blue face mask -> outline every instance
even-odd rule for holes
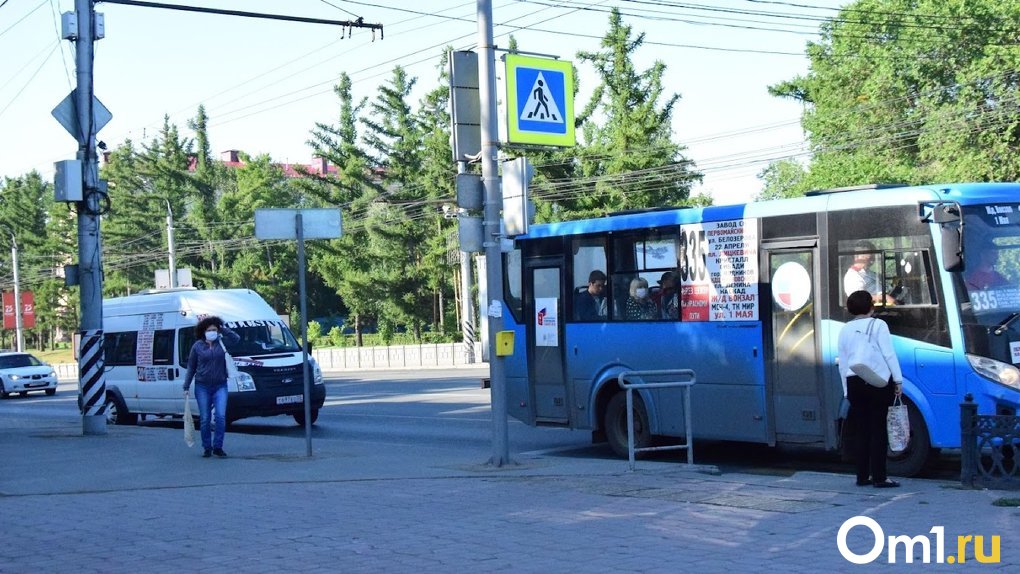
[[[211,341],[216,341],[219,335],[217,330],[209,330],[205,332],[205,339],[208,341],[213,342]]]

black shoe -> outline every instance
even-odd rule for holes
[[[861,487],[871,485],[874,483],[870,480],[859,480],[859,478],[856,482],[856,486]]]
[[[203,458],[207,458],[211,457],[212,453],[212,450],[207,448],[206,450],[205,448],[202,456]]]
[[[212,451],[217,457],[224,458],[228,456],[222,448],[217,448]]]
[[[877,482],[873,483],[875,488],[893,488],[901,486],[898,482],[888,479],[884,480],[886,481]]]

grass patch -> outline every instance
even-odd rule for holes
[[[46,351],[42,351],[35,349],[26,349],[26,351],[43,361],[50,364],[63,363],[70,363],[75,362],[73,355],[72,349],[68,348],[60,349]]]
[[[993,502],[993,506],[1004,507],[1020,507],[1020,498],[1000,498]]]

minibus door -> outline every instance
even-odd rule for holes
[[[526,261],[525,276],[525,317],[527,329],[527,347],[532,394],[531,399],[537,423],[567,423],[569,415],[569,396],[564,373],[563,338],[564,301],[563,286],[564,262],[559,256]]]
[[[800,240],[762,246],[767,271],[768,291],[765,308],[769,310],[770,328],[765,329],[770,341],[770,381],[766,388],[767,401],[770,406],[771,434],[777,442],[800,443],[814,443],[824,440],[823,392],[822,386],[819,334],[817,315],[820,302],[826,299],[819,294],[818,249],[814,240]]]

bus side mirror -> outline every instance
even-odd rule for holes
[[[931,215],[933,222],[940,224],[943,261],[943,269],[949,272],[964,272],[965,263],[963,249],[963,223],[961,210],[958,204],[952,203],[942,203],[933,206]]]

